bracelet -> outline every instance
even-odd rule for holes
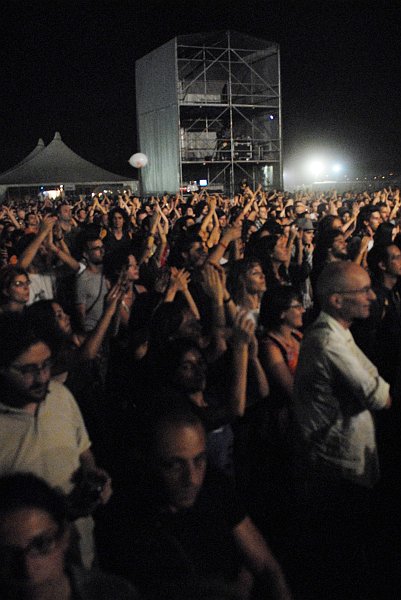
[[[228,245],[220,241],[219,244],[221,246],[226,250],[228,247]]]
[[[224,305],[225,304],[229,303],[232,299],[230,295],[228,298],[223,300]]]

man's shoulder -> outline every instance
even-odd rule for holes
[[[56,405],[59,410],[62,404],[65,408],[68,405],[73,407],[77,406],[73,395],[67,387],[61,383],[52,379],[49,383],[48,393],[44,402],[46,407],[52,408]]]
[[[320,315],[311,325],[310,324],[304,333],[302,341],[302,346],[305,347],[309,344],[316,344],[324,347],[327,342],[335,333],[331,323]]]

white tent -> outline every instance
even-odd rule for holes
[[[62,140],[59,132],[56,132],[53,140],[46,147],[41,139],[35,149],[24,159],[14,167],[0,174],[0,196],[12,188],[28,188],[46,186],[53,186],[58,187],[63,185],[66,190],[73,190],[77,187],[92,187],[109,184],[114,186],[118,184],[125,189],[129,187],[133,192],[138,190],[138,182],[105,170],[82,158],[70,149]]]

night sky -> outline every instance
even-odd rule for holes
[[[308,2],[246,1],[237,6],[225,1],[148,1],[73,2],[57,1],[29,2],[4,0],[1,9],[0,142],[0,172],[12,166],[30,152],[41,136],[47,144],[58,130],[67,144],[81,156],[115,172],[132,176],[135,172],[127,163],[129,156],[139,149],[136,140],[134,63],[140,57],[179,34],[230,29],[279,43],[281,48],[283,131],[285,168],[310,149],[330,148],[334,154],[363,169],[401,169],[401,2],[313,1]]]

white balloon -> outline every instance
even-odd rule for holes
[[[135,153],[130,157],[129,161],[128,161],[130,165],[138,169],[146,166],[148,162],[148,159],[146,155],[142,153]]]

